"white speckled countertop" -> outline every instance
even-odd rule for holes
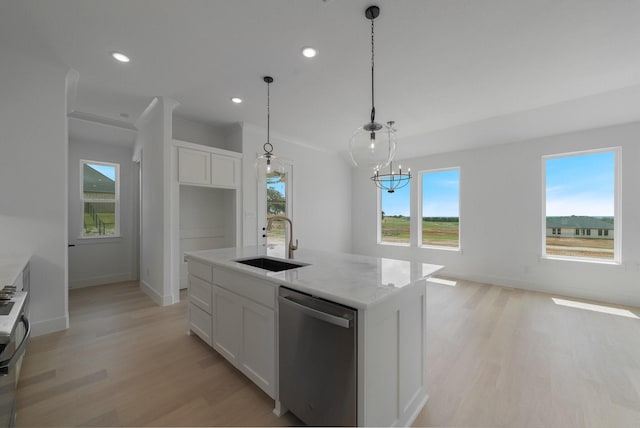
[[[184,256],[188,258],[241,272],[320,297],[360,309],[364,309],[400,292],[403,287],[427,278],[444,268],[445,266],[400,260],[341,253],[326,252],[302,249],[295,251],[293,262],[307,263],[307,266],[279,272],[274,272],[238,263],[234,260],[265,256],[272,258],[265,246],[255,246],[186,252]]]
[[[0,255],[0,289],[5,285],[12,285],[26,266],[30,259],[30,256],[18,255]]]

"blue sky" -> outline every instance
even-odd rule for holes
[[[459,217],[459,170],[452,170],[440,171],[422,174],[417,177],[411,178],[413,182],[421,176],[422,178],[423,198],[423,217]],[[397,215],[410,216],[410,185],[391,194],[382,191],[381,206],[386,215]]]
[[[95,170],[98,171],[109,178],[113,180],[115,180],[115,169],[117,169],[113,166],[111,166],[96,164],[90,164],[90,163],[86,165],[88,165]]]
[[[286,196],[285,192],[286,190],[286,182],[280,181],[281,182],[273,183],[267,183],[267,188],[271,188],[274,189],[279,192],[283,195]]]
[[[422,175],[422,188],[423,192],[422,205],[422,217],[459,217],[459,195],[460,181],[459,177],[460,173],[458,169],[453,170],[449,170],[426,173]]]
[[[551,158],[546,160],[546,216],[568,216],[573,215],[596,216],[614,216],[615,158],[615,152],[604,152],[574,156]]]

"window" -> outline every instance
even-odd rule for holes
[[[393,244],[410,244],[410,182],[408,185],[389,194],[386,190],[380,190],[380,227],[379,242]]]
[[[441,247],[453,249],[460,248],[459,206],[460,182],[460,172],[459,168],[422,172],[422,206],[421,210],[422,220],[421,228],[422,232],[422,246]]]
[[[83,221],[82,237],[111,237],[119,235],[119,165],[111,163],[81,160],[81,194]]]
[[[289,175],[285,173],[284,178],[277,182],[267,180],[266,186],[267,198],[267,218],[275,216],[288,216],[287,202],[288,188],[287,184]],[[277,247],[286,248],[286,242],[288,231],[288,224],[284,221],[273,221],[271,230],[267,232],[267,245],[272,248]]]
[[[619,203],[618,166],[620,151],[618,148],[543,157],[543,176],[545,180],[545,192],[544,209],[546,233],[543,240],[543,254],[550,257],[571,258],[586,260],[619,262],[620,236],[620,228],[617,216]],[[574,229],[575,236],[559,236],[548,231],[562,227]]]

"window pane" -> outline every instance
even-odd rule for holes
[[[549,158],[545,160],[546,180],[546,219],[545,250],[547,255],[551,255],[610,260],[614,259],[614,247],[615,167],[615,151]],[[555,236],[551,233],[553,228],[557,228],[561,232]]]
[[[389,193],[381,189],[381,234],[380,241],[387,243],[396,243],[409,244],[410,240],[410,183],[407,186],[397,190],[393,193]]]
[[[266,192],[267,190],[267,217],[271,217],[277,215],[287,216],[287,173],[279,182],[274,182],[267,179]],[[271,230],[267,232],[267,246],[272,249],[278,247],[282,249],[282,256],[286,258],[285,243],[287,236],[287,225],[285,221],[273,221]]]
[[[427,172],[422,174],[422,244],[429,246],[439,246],[455,248],[459,248],[459,195],[460,177],[459,168],[441,171]]]
[[[115,235],[115,216],[116,202],[84,202],[84,236],[96,236]]]
[[[116,196],[116,166],[94,164],[88,163],[84,163],[83,168],[83,199],[111,200],[115,200]]]

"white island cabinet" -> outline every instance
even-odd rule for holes
[[[278,287],[284,286],[357,309],[357,425],[362,426],[409,426],[427,401],[426,368],[426,279],[444,266],[382,258],[305,250],[296,251],[296,260],[308,265],[276,273],[239,263],[235,260],[269,255],[266,247],[243,247],[190,252],[185,255],[189,261],[190,330],[197,334],[274,399],[276,414],[283,411],[278,398],[278,325]],[[204,283],[208,286],[208,292],[202,290]],[[202,334],[208,322],[208,333]]]

